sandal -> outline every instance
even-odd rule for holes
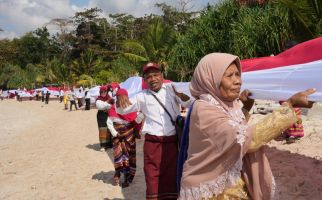
[[[116,176],[114,176],[112,182],[113,187],[114,186],[118,186],[120,183],[120,177]]]
[[[122,188],[125,188],[129,186],[130,184],[127,180],[125,181],[121,184]]]

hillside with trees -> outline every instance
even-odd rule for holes
[[[92,8],[79,12],[67,19],[53,19],[44,26],[12,40],[0,39],[0,88],[4,89],[21,88],[33,88],[52,83],[68,86],[75,85],[89,86],[123,81],[135,73],[140,73],[142,65],[149,61],[159,62],[164,69],[167,78],[178,81],[189,81],[198,60],[206,54],[213,52],[225,52],[238,55],[242,59],[277,54],[285,50],[290,43],[295,44],[322,36],[322,0],[301,0],[241,1],[227,0],[215,5],[210,5],[198,12],[192,12],[188,4],[194,1],[182,0],[181,8],[175,8],[164,3],[154,5],[162,11],[161,15],[152,14],[141,17],[135,17],[126,13],[110,14],[108,19],[100,17],[102,13],[101,8]],[[51,35],[47,29],[48,25],[55,26],[59,30],[55,35]]]

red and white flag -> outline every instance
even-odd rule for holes
[[[241,60],[243,74],[242,75],[243,84],[242,88],[250,90],[254,99],[281,100],[285,100],[294,94],[300,91],[303,91],[310,88],[316,88],[317,92],[307,97],[313,101],[322,101],[322,37],[321,37],[297,45],[275,56],[266,57],[251,59]]]
[[[242,78],[243,82],[242,89],[246,89],[250,90],[252,94],[252,98],[257,99],[274,100],[278,101],[287,99],[294,94],[301,91],[312,88],[316,88],[317,92],[309,96],[309,100],[316,101],[322,101],[322,37],[321,37],[297,45],[275,56],[264,57],[260,58],[247,59],[241,61],[242,67]],[[128,91],[130,98],[147,87],[146,86],[143,81],[142,77],[135,76],[137,77],[131,77],[119,85]],[[189,86],[190,82],[172,82],[179,92],[183,92],[190,96]]]

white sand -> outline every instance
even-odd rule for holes
[[[104,151],[99,151],[97,126],[96,121],[96,110],[85,111],[81,110],[71,112],[63,110],[63,104],[53,101],[46,105],[42,102],[30,101],[18,102],[14,100],[5,100],[0,102],[0,199],[18,200],[23,199],[82,199],[86,200],[109,199],[125,199],[136,200],[145,199],[145,182],[142,168],[143,164],[142,147],[143,141],[139,139],[137,150],[137,162],[138,168],[136,177],[130,187],[123,189],[117,186],[112,186],[111,181],[114,171],[111,152],[106,155]],[[268,154],[279,191],[278,195],[279,199],[286,200],[292,199],[315,200],[322,200],[322,109],[316,108],[303,119],[307,136],[295,144],[286,144],[274,141],[268,149]]]

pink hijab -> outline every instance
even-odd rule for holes
[[[230,102],[223,99],[219,89],[222,77],[229,65],[235,62],[240,72],[241,67],[239,58],[233,55],[221,53],[213,53],[207,55],[201,59],[196,68],[190,84],[190,92],[197,100],[194,105],[191,115],[190,122],[190,126],[188,156],[183,168],[183,172],[181,181],[180,196],[181,199],[206,199],[221,194],[224,190],[234,186],[242,176],[252,199],[257,200],[267,200],[272,198],[274,182],[269,164],[262,148],[253,153],[247,153],[255,127],[248,126],[240,107],[236,101]]]

